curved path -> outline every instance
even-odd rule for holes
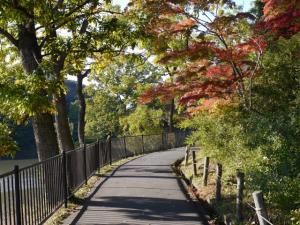
[[[191,202],[186,198],[180,181],[172,171],[170,165],[179,158],[184,156],[184,151],[182,148],[163,152],[152,153],[136,159],[123,165],[113,172],[107,175],[105,179],[101,179],[97,184],[91,195],[77,211],[65,220],[64,224],[99,224],[126,225],[196,225],[207,224],[201,222],[201,216]]]

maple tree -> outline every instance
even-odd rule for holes
[[[255,17],[251,13],[236,12],[235,5],[232,1],[195,1],[191,0],[189,1],[146,1],[146,16],[150,17],[147,32],[155,37],[154,43],[157,47],[159,62],[171,66],[175,67],[173,82],[166,82],[152,88],[145,92],[141,98],[142,103],[147,103],[151,101],[155,98],[165,101],[172,99],[175,95],[181,104],[187,105],[190,112],[194,112],[215,102],[226,102],[232,98],[237,93],[247,108],[252,108],[251,95],[251,80],[259,66],[260,57],[266,45],[263,38],[259,36],[253,37],[253,29]],[[250,81],[244,82],[247,77]],[[135,3],[137,8],[139,3]]]
[[[147,3],[141,18],[150,21],[146,26],[148,34],[153,35],[151,50],[157,55],[157,61],[171,68],[174,75],[173,81],[167,80],[147,90],[141,98],[142,103],[147,103],[158,98],[163,101],[167,101],[175,97],[181,105],[187,106],[189,111],[195,114],[181,123],[180,128],[193,130],[187,141],[190,145],[202,146],[203,155],[208,155],[227,166],[225,171],[232,175],[237,169],[245,171],[248,175],[247,180],[248,185],[254,190],[261,189],[266,193],[266,198],[276,213],[270,219],[275,218],[282,225],[286,221],[297,224],[299,216],[298,194],[299,184],[299,132],[299,25],[299,1],[277,0],[265,0],[253,11],[257,17],[247,13],[239,13],[231,1],[222,1],[226,3],[221,6],[221,1],[171,1],[139,1],[135,7],[141,7],[141,3]],[[228,105],[220,107],[211,107],[217,103],[223,103]],[[204,108],[210,110],[200,110]]]
[[[278,37],[281,36],[287,38],[289,38],[300,31],[300,0],[261,0],[262,4],[264,2],[263,15],[264,13],[263,20],[257,24],[258,29],[262,30],[266,30],[266,35],[274,35]]]

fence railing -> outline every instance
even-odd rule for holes
[[[41,224],[47,220],[58,208],[64,205],[66,208],[69,199],[82,185],[87,183],[87,180],[103,167],[114,162],[127,157],[184,146],[184,141],[187,134],[183,132],[166,133],[151,135],[129,136],[118,138],[110,138],[106,140],[100,140],[80,148],[66,152],[38,163],[29,166],[21,169],[17,166],[10,172],[0,175],[0,225],[30,225]]]

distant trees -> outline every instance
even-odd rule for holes
[[[163,121],[164,123],[164,118],[165,116],[163,111],[162,108],[155,109],[148,106],[137,106],[137,108],[131,113],[127,116],[121,119],[120,123],[125,134],[137,135],[144,134],[144,135],[151,134],[161,133],[163,130],[164,126]]]
[[[124,109],[123,105],[120,100],[111,95],[110,93],[102,90],[94,90],[91,88],[85,92],[87,92],[87,96],[91,96],[87,100],[87,112],[85,117],[86,119],[85,135],[87,138],[96,139],[96,138],[105,139],[109,135],[113,134],[114,135],[121,134],[120,129],[119,120],[124,114]]]
[[[145,133],[145,128],[132,129],[132,127],[137,126],[145,121],[154,121],[158,125],[150,128],[149,122],[146,126],[149,128],[146,132],[151,132],[151,129],[162,129],[162,121],[166,118],[162,110],[163,106],[160,106],[160,116],[155,115],[154,110],[148,109],[147,113],[139,108],[137,99],[146,87],[158,81],[165,72],[162,68],[155,67],[152,63],[148,62],[146,55],[143,53],[131,53],[127,53],[111,57],[103,54],[98,63],[93,64],[90,76],[95,83],[88,85],[91,87],[86,87],[87,104],[86,123],[86,133],[87,137],[99,137],[103,138],[109,134],[115,135],[126,134],[138,134]],[[150,118],[142,118],[144,114]]]

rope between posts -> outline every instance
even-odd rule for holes
[[[229,180],[227,180],[223,177],[219,176],[218,174],[214,173],[215,176],[221,179],[221,181],[227,182]],[[203,169],[206,168],[208,171],[208,173],[210,168],[209,167],[204,167],[203,165]]]
[[[246,205],[252,209],[256,212],[262,210],[259,208],[257,208],[246,202]],[[266,222],[271,225],[275,225],[267,219],[261,215],[259,214],[256,215],[261,218]],[[222,177],[218,175],[215,173],[215,176],[219,178],[223,181],[228,181],[226,180]],[[208,171],[211,169],[208,167],[203,166],[203,170],[204,168]]]
[[[263,220],[271,225],[275,225],[269,221],[269,220],[262,216],[258,214],[257,215],[257,216],[263,219]],[[246,205],[252,209],[256,211],[260,210],[261,209],[257,208],[246,202]]]

